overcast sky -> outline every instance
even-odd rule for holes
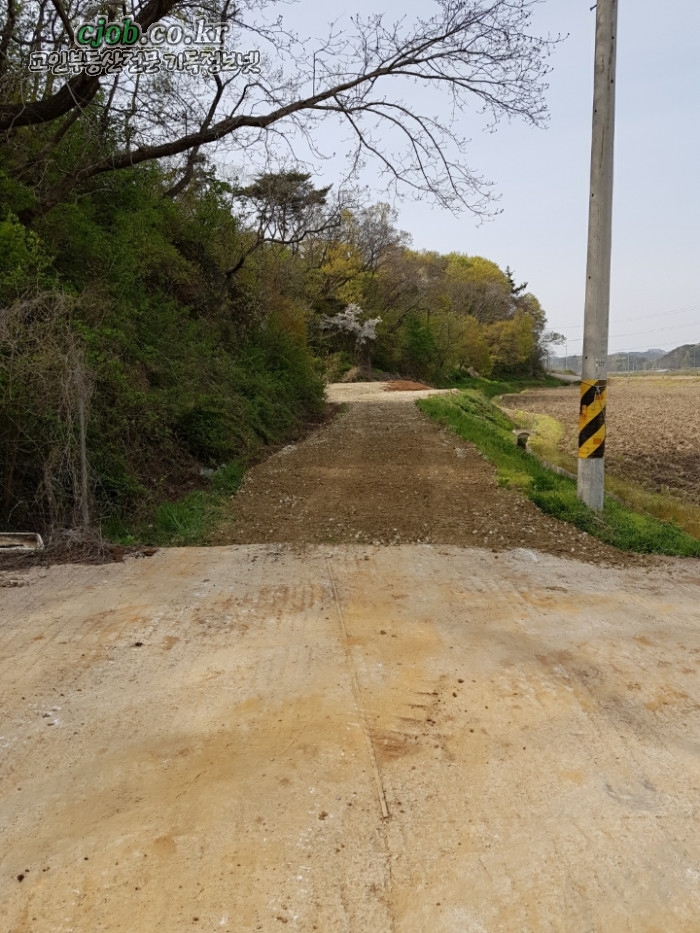
[[[668,8],[648,0],[619,0],[616,146],[610,336],[610,351],[673,347],[700,340],[700,5],[699,0],[677,0]],[[422,201],[399,203],[399,226],[412,235],[414,248],[482,255],[514,270],[518,282],[526,280],[545,308],[550,327],[567,335],[569,353],[580,353],[584,302],[595,18],[591,0],[541,0],[534,19],[541,33],[568,34],[553,56],[547,96],[551,117],[547,129],[532,128],[521,123],[502,124],[494,135],[484,132],[476,116],[464,115],[461,131],[472,139],[464,158],[470,165],[494,181],[503,213],[482,226],[468,213],[455,217]],[[331,17],[378,8],[364,0],[329,7],[316,1],[297,6],[310,33]],[[407,6],[391,0],[397,16],[429,16],[435,7],[430,2]],[[376,200],[382,199],[382,189],[375,185]],[[363,180],[372,187],[371,172]]]

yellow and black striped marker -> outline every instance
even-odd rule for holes
[[[581,381],[578,458],[600,458],[604,457],[606,431],[605,418],[607,380]]]

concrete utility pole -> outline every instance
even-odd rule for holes
[[[579,428],[578,497],[591,508],[602,511],[604,500],[605,407],[606,400],[613,177],[617,0],[598,0],[596,8],[596,37],[587,267]]]

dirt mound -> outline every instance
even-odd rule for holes
[[[393,380],[395,381],[388,382],[385,388],[385,391],[420,391],[433,388],[432,387],[421,382],[406,380]]]

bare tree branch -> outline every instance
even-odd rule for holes
[[[60,0],[51,0],[52,3],[63,25],[67,35],[71,43],[75,43],[75,39],[72,27],[70,22]]]
[[[262,12],[272,0],[243,0],[245,9],[235,12],[236,37],[242,43],[254,36],[273,49],[260,76],[248,75],[242,90],[215,74],[199,78],[172,72],[130,76],[118,90],[113,86],[106,100],[97,97],[101,79],[81,73],[44,98],[0,105],[0,129],[29,130],[92,103],[114,129],[111,144],[85,148],[83,160],[68,167],[61,182],[38,190],[39,213],[49,210],[78,187],[101,174],[187,154],[183,175],[167,194],[175,197],[191,181],[203,147],[229,145],[240,157],[255,148],[273,163],[283,143],[300,165],[297,146],[307,146],[313,160],[323,159],[321,121],[338,121],[348,129],[353,145],[348,157],[348,178],[358,173],[367,160],[375,161],[393,187],[428,193],[446,207],[466,207],[478,214],[485,212],[492,196],[489,183],[469,168],[464,159],[465,141],[460,132],[464,115],[477,109],[491,127],[502,117],[519,117],[537,126],[547,117],[543,96],[548,54],[554,41],[533,36],[530,26],[531,11],[538,0],[437,0],[437,11],[431,18],[386,25],[383,15],[352,19],[352,29],[333,23],[325,40],[314,48],[286,31],[280,19],[271,23]],[[147,0],[134,20],[142,26],[193,10],[202,10],[204,0]],[[415,83],[440,95],[432,116],[431,103],[416,107],[412,96]],[[64,0],[51,0],[59,12],[53,19],[60,26]],[[206,0],[212,12],[222,0]],[[218,16],[235,16],[219,5]]]
[[[50,97],[37,101],[26,101],[16,104],[0,104],[0,131],[54,121],[63,116],[75,107],[83,107],[93,99],[100,86],[100,76],[92,76],[82,72],[72,78]],[[163,18],[177,5],[178,0],[150,0],[134,21],[144,29]]]
[[[7,0],[7,19],[0,35],[0,77],[8,67],[8,52],[9,44],[15,28],[17,14],[17,10],[15,0]]]

